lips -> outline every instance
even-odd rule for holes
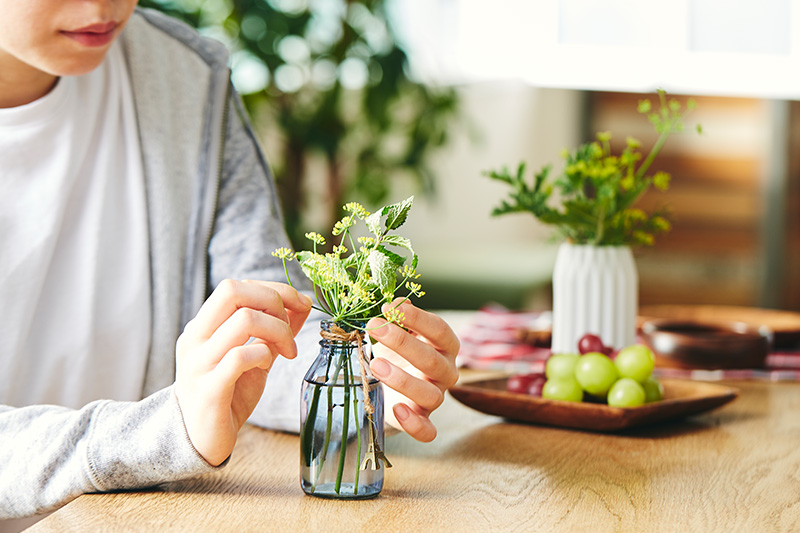
[[[85,46],[94,47],[104,46],[113,40],[118,24],[113,22],[91,24],[75,30],[64,31],[60,32],[65,36]]]

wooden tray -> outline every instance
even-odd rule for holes
[[[665,391],[664,400],[633,408],[611,407],[605,404],[583,402],[579,403],[553,400],[505,391],[507,377],[463,384],[452,387],[449,393],[463,404],[484,413],[518,421],[576,429],[609,432],[676,419],[710,410],[734,400],[738,395],[737,389],[711,383],[661,378]]]

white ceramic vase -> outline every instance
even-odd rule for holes
[[[635,342],[638,298],[638,276],[630,246],[610,246],[576,245],[565,243],[559,247],[553,273],[553,300],[552,349],[553,353],[577,352],[577,342],[586,332],[600,336],[604,344],[619,349]]]

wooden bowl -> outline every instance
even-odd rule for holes
[[[763,367],[771,344],[771,332],[763,327],[757,328],[742,322],[720,323],[707,323],[685,320],[658,319],[643,323],[641,327],[642,340],[652,349],[656,356],[656,365],[664,367],[699,369],[743,369]]]
[[[735,399],[738,395],[737,389],[717,384],[689,380],[661,379],[664,389],[664,399],[636,407],[622,408],[600,403],[560,401],[506,391],[508,377],[456,384],[448,392],[460,402],[483,413],[521,422],[600,432],[613,432],[635,427],[652,425],[701,413],[721,406]]]
[[[800,313],[791,311],[737,306],[715,305],[652,305],[639,308],[639,324],[656,319],[667,319],[683,321],[696,321],[704,323],[721,323],[742,322],[756,328],[767,327],[773,334],[773,349],[785,349],[792,350],[800,348]]]

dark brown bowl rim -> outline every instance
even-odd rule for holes
[[[662,335],[668,335],[688,340],[702,338],[735,338],[741,341],[748,338],[762,342],[765,338],[770,345],[773,338],[773,332],[766,326],[756,326],[743,322],[730,321],[726,322],[717,322],[670,319],[652,319],[643,323],[640,328],[643,336]]]

